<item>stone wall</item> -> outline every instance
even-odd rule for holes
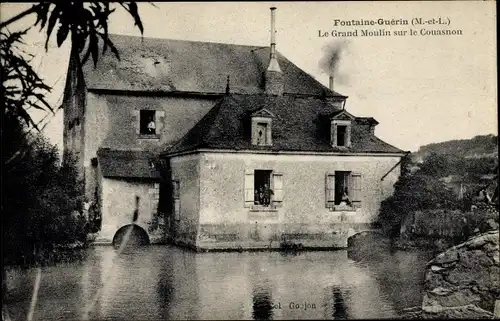
[[[475,237],[462,244],[455,246],[440,254],[428,263],[428,268],[426,272],[422,308],[425,317],[454,318],[492,318],[495,303],[500,297],[499,237],[499,230],[494,230]]]

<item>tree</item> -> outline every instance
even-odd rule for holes
[[[84,223],[73,220],[71,214],[75,212],[81,212],[83,203],[83,186],[80,180],[72,158],[67,156],[61,164],[57,149],[53,146],[38,132],[26,132],[26,126],[15,119],[10,119],[2,129],[4,139],[2,148],[4,160],[17,150],[20,144],[23,148],[23,156],[12,163],[8,171],[4,171],[2,177],[2,210],[3,232],[4,262],[14,264],[33,263],[36,255],[45,249],[58,245],[85,241],[84,235],[75,233],[77,230],[84,231]],[[76,231],[71,232],[71,227]]]
[[[421,210],[434,209],[455,209],[460,208],[462,204],[458,201],[457,197],[451,189],[440,179],[442,175],[440,171],[447,171],[448,162],[439,156],[431,156],[425,159],[420,169],[415,172],[400,176],[394,187],[394,194],[382,202],[380,210],[379,223],[387,233],[393,236],[398,236],[402,220],[410,213]]]
[[[71,157],[65,157],[61,163],[56,149],[38,132],[33,133],[31,129],[39,129],[29,112],[30,107],[54,113],[54,107],[49,105],[44,98],[51,89],[30,65],[32,56],[25,53],[22,48],[22,37],[28,30],[9,32],[7,29],[12,23],[32,14],[36,15],[37,19],[33,26],[40,26],[40,31],[46,29],[46,51],[52,33],[56,32],[56,42],[59,47],[69,38],[71,42],[71,54],[78,54],[83,65],[90,56],[97,65],[101,42],[103,54],[109,48],[119,60],[119,53],[108,36],[108,19],[115,10],[109,2],[83,2],[56,1],[35,4],[31,8],[0,24],[2,83],[1,93],[5,99],[1,130],[2,138],[2,210],[4,263],[19,264],[26,258],[30,264],[35,262],[34,254],[42,252],[41,250],[82,240],[83,235],[75,232],[84,230],[82,221],[74,220],[72,214],[82,210],[83,196],[82,185]],[[143,28],[136,2],[132,1],[117,4],[128,12],[142,34]]]

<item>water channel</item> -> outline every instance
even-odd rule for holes
[[[97,246],[89,248],[86,259],[80,262],[42,268],[38,297],[33,313],[33,320],[155,320],[178,319],[332,319],[397,318],[404,308],[420,305],[425,264],[431,257],[427,252],[391,251],[384,247],[374,250],[355,253],[347,250],[302,252],[294,255],[277,252],[241,252],[196,253],[169,245],[160,245],[126,250],[119,255],[112,246]],[[29,309],[36,277],[36,269],[20,270],[8,270],[7,284],[8,288],[4,303],[12,320],[25,320]]]

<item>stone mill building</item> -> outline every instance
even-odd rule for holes
[[[380,202],[391,194],[400,173],[400,162],[405,153],[375,136],[376,120],[370,117],[357,117],[349,112],[346,103],[347,97],[324,86],[277,51],[274,24],[274,7],[271,11],[271,41],[269,47],[111,35],[112,40],[119,52],[121,60],[109,52],[101,56],[96,66],[91,62],[80,66],[78,57],[72,56],[69,64],[64,97],[64,150],[74,153],[85,184],[86,196],[93,210],[91,219],[98,217],[97,241],[111,242],[131,223],[136,209],[137,220],[133,223],[150,243],[168,242],[200,249],[275,248],[282,242],[296,242],[311,247],[345,247],[349,236],[369,228],[378,214]]]

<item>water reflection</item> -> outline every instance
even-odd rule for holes
[[[419,289],[423,280],[423,270],[428,257],[417,253],[405,252],[390,253],[381,248],[378,253],[358,253],[344,251],[326,252],[306,252],[292,256],[284,256],[274,252],[240,253],[195,253],[168,246],[151,246],[127,250],[119,256],[112,247],[97,247],[89,250],[87,260],[81,264],[43,268],[40,298],[34,314],[34,320],[81,320],[86,306],[90,308],[88,319],[144,320],[175,319],[340,319],[367,318],[395,318],[404,307],[418,305],[420,298]],[[13,320],[25,320],[36,270],[20,271],[8,271],[8,293],[5,301]]]
[[[259,287],[259,288],[254,289],[252,297],[253,305],[252,316],[254,320],[273,320],[273,306],[272,295],[269,289]]]
[[[347,303],[350,299],[350,292],[348,289],[344,290],[341,289],[337,286],[333,286],[325,288],[325,319],[344,320],[349,319],[349,315],[348,310]]]

